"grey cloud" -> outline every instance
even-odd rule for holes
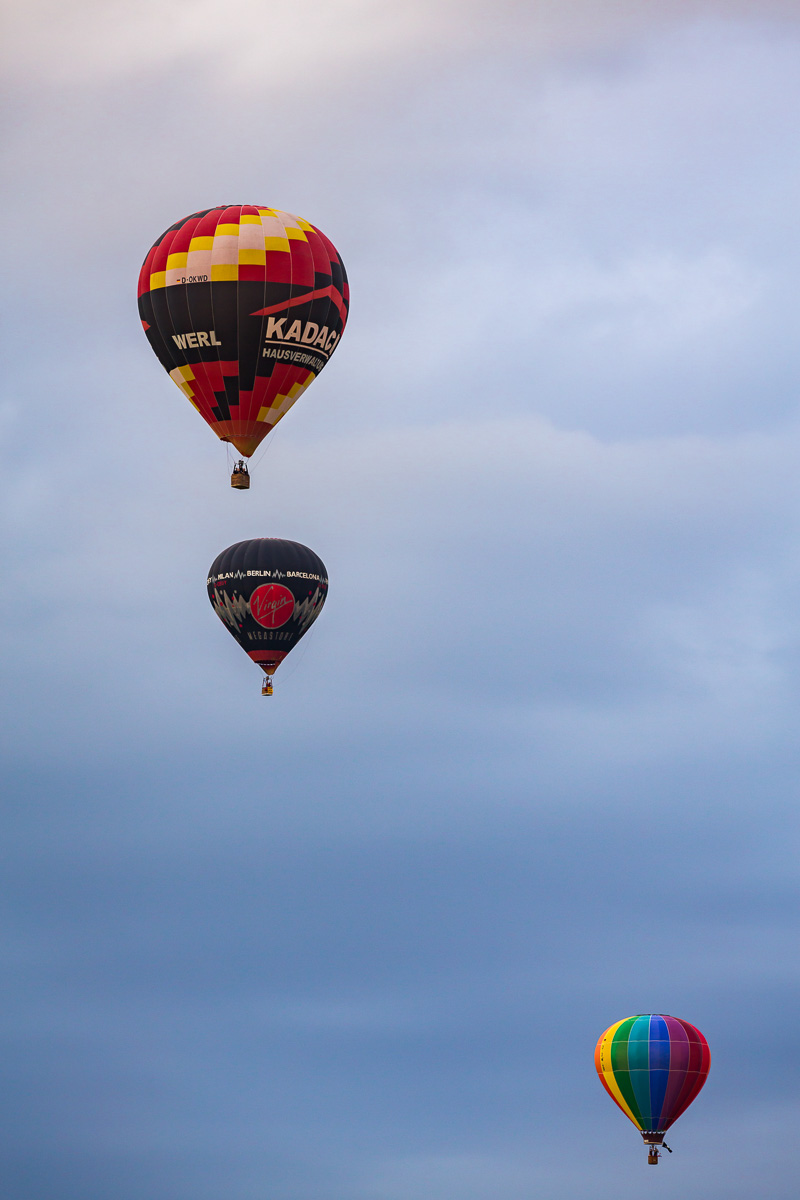
[[[364,4],[347,6],[347,53],[293,90],[258,69],[259,37],[247,73],[232,79],[228,63],[240,36],[213,24],[149,58],[150,23],[224,11],[197,5],[146,13],[105,63],[91,44],[64,76],[15,82],[9,210],[25,229],[8,244],[4,394],[4,892],[4,1161],[13,1198],[307,1200],[600,1196],[640,1196],[644,1166],[637,1138],[594,1079],[590,1053],[601,1028],[630,1011],[666,1008],[697,1022],[713,1043],[709,1088],[675,1131],[676,1152],[652,1182],[694,1200],[794,1196],[798,648],[794,120],[798,49],[793,5],[693,5],[636,5],[502,6],[434,9],[435,37],[408,5],[399,18]],[[134,279],[151,238],[183,212],[246,195],[307,214],[332,236],[347,260],[355,295],[350,329],[332,364],[282,425],[245,498],[227,488],[225,455],[154,361],[135,320]],[[318,550],[331,570],[331,598],[313,632],[278,675],[274,701],[258,697],[258,675],[213,615],[203,588],[208,563],[229,542],[266,532],[299,538]],[[117,8],[71,8],[77,39],[114,23]],[[284,13],[287,46],[301,43],[306,29]],[[312,64],[324,57],[325,36],[312,30]]]
[[[637,1151],[635,1133],[604,1119],[597,1082],[585,1068],[593,1037],[623,1008],[647,1007],[657,997],[703,1025],[718,1055],[706,1103],[676,1135],[678,1179],[696,1196],[716,1194],[698,1166],[716,1120],[738,1127],[744,1103],[766,1107],[793,1092],[785,1031],[774,1024],[763,1031],[758,1059],[740,1056],[742,1022],[759,1020],[763,1005],[797,984],[789,963],[785,981],[773,973],[773,940],[790,935],[792,872],[748,895],[748,872],[775,859],[781,832],[752,815],[747,819],[748,845],[729,826],[720,832],[715,813],[677,805],[653,844],[653,812],[669,812],[640,776],[643,802],[621,830],[595,814],[576,828],[538,821],[530,830],[463,838],[455,825],[448,838],[374,840],[346,846],[285,837],[266,808],[258,840],[209,850],[207,841],[159,855],[131,855],[125,833],[99,857],[77,843],[41,862],[35,893],[23,884],[33,865],[23,857],[4,866],[18,899],[11,921],[25,939],[3,1020],[14,1074],[33,1058],[48,1087],[3,1122],[17,1158],[34,1155],[28,1121],[38,1112],[40,1159],[71,1172],[90,1194],[100,1194],[103,1161],[130,1177],[146,1198],[166,1186],[180,1194],[212,1195],[225,1160],[234,1161],[236,1194],[250,1196],[254,1172],[267,1170],[278,1195],[294,1196],[309,1185],[329,1196],[349,1185],[373,1194],[416,1195],[409,1171],[431,1172],[444,1189],[459,1187],[461,1159],[487,1163],[472,1181],[476,1196],[492,1195],[492,1179],[521,1176],[552,1182],[565,1196],[584,1186],[586,1167],[564,1165],[565,1143],[579,1128],[592,1150],[591,1172],[606,1162],[606,1189],[634,1187],[611,1163]],[[722,852],[740,877],[737,888],[701,881],[708,855]],[[781,1122],[757,1135],[777,1156],[766,1176],[781,1197]],[[188,777],[184,786],[199,799],[204,785]],[[657,848],[660,871],[654,874],[646,846]],[[730,1113],[730,1087],[741,1093]]]

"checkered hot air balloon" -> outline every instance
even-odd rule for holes
[[[248,458],[326,364],[339,343],[348,315],[349,293],[344,264],[332,243],[315,227],[299,217],[266,206],[221,206],[192,214],[170,227],[153,245],[144,262],[139,279],[139,311],[145,333],[161,364],[218,436]]]
[[[705,1083],[710,1067],[709,1047],[702,1033],[687,1021],[667,1015],[649,1014],[629,1017],[612,1025],[601,1036],[595,1049],[595,1064],[601,1082],[612,1099],[640,1131],[648,1150],[648,1163],[657,1165],[664,1134],[695,1098]]]

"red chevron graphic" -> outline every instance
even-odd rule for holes
[[[251,316],[260,316],[269,315],[289,307],[325,297],[331,298],[338,309],[343,322],[347,321],[347,312],[341,292],[332,284],[326,287],[291,298],[253,312]]]

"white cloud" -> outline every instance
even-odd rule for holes
[[[512,776],[530,751],[530,738],[544,739],[557,757],[573,741],[582,746],[582,763],[648,760],[718,750],[735,737],[740,747],[782,740],[795,719],[798,685],[793,664],[800,633],[794,612],[797,569],[789,553],[795,534],[797,436],[654,439],[611,444],[531,418],[387,430],[315,441],[285,437],[256,475],[243,523],[241,498],[199,463],[215,459],[213,444],[166,456],[151,453],[145,432],[94,471],[88,454],[50,470],[33,499],[42,529],[31,544],[22,536],[8,585],[31,636],[18,643],[18,623],[6,626],[9,663],[17,662],[17,706],[4,731],[9,752],[21,752],[32,709],[48,711],[52,742],[65,754],[85,721],[104,726],[104,753],[116,754],[145,740],[175,745],[192,738],[193,706],[173,705],[173,694],[202,695],[213,678],[240,726],[262,720],[256,673],[214,617],[205,597],[205,570],[216,553],[229,543],[275,529],[320,551],[331,572],[331,598],[315,630],[278,676],[278,703],[287,717],[306,695],[315,697],[300,731],[358,730],[392,740],[401,728],[447,728],[451,718],[519,746],[505,751]],[[79,671],[87,675],[83,695],[64,703],[68,679]],[[116,468],[128,497],[104,504]],[[193,415],[176,404],[174,428]]]
[[[390,57],[419,44],[445,25],[450,5],[412,0],[398,7],[371,0],[294,0],[289,4],[273,0],[149,0],[133,5],[117,0],[84,0],[66,5],[54,0],[38,0],[12,9],[6,43],[6,70],[22,81],[32,73],[48,84],[92,85],[124,75],[174,68],[191,60],[204,60],[213,74],[232,73],[232,82],[257,81],[269,90],[292,89],[301,94],[324,88],[356,67],[369,67],[374,57]]]
[[[638,0],[541,0],[534,5],[518,0],[411,0],[401,5],[387,5],[381,0],[224,0],[144,0],[134,6],[121,0],[30,0],[27,4],[10,6],[5,16],[4,69],[10,78],[23,81],[35,78],[47,85],[90,85],[157,68],[165,71],[192,60],[207,60],[214,70],[231,76],[232,84],[259,82],[271,89],[290,87],[300,93],[325,89],[352,70],[374,72],[408,54],[460,54],[525,39],[530,54],[536,58],[554,53],[601,50],[657,30],[665,24],[711,16],[726,18],[796,20],[799,14],[794,0],[657,0],[644,5]]]

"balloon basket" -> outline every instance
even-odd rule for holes
[[[267,677],[263,682],[261,692],[262,696],[272,696],[274,691],[273,683],[271,678]]]
[[[658,1165],[660,1154],[659,1147],[663,1145],[663,1140],[664,1134],[660,1132],[642,1131],[642,1137],[648,1152],[647,1161],[649,1165]]]
[[[235,467],[231,476],[231,487],[238,490],[246,490],[250,488],[250,478],[248,468],[242,459]]]

